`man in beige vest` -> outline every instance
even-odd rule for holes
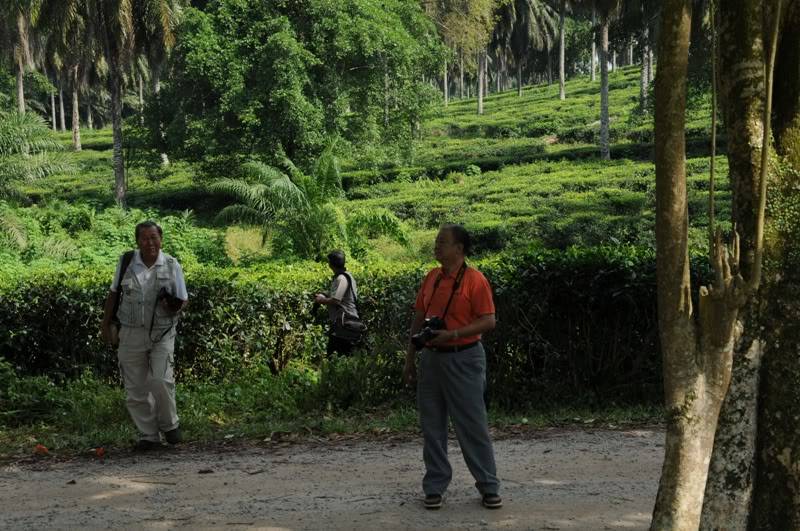
[[[136,450],[150,450],[161,446],[161,432],[170,445],[182,441],[175,401],[175,383],[173,374],[175,329],[179,313],[189,300],[182,269],[177,260],[161,251],[163,230],[155,222],[148,221],[137,224],[135,231],[137,250],[120,258],[109,293],[105,302],[102,329],[103,338],[110,344],[119,344],[118,353],[119,366],[126,393],[126,406],[139,432],[139,439],[136,445]]]

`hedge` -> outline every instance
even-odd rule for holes
[[[565,252],[538,250],[502,254],[476,263],[494,286],[498,327],[484,339],[488,354],[490,399],[514,408],[554,400],[578,400],[590,403],[659,401],[661,396],[659,342],[657,333],[654,254],[650,249],[624,248],[571,249]],[[293,361],[315,367],[323,366],[325,311],[312,305],[312,293],[324,289],[328,281],[327,269],[317,263],[247,270],[205,268],[186,271],[191,301],[180,326],[177,344],[177,377],[185,381],[226,382],[251,364],[266,364],[277,374]],[[0,274],[0,353],[22,374],[46,374],[57,380],[72,379],[88,368],[99,375],[116,378],[117,366],[114,352],[102,343],[98,329],[111,270],[38,270]],[[400,371],[415,291],[428,266],[420,264],[400,264],[353,271],[360,285],[360,307],[371,331],[364,352],[381,374],[370,379],[387,388],[367,393],[387,400],[401,391]],[[347,381],[348,375],[338,375],[339,382]],[[370,372],[361,367],[358,378]]]

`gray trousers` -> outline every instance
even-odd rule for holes
[[[452,471],[447,455],[448,431],[448,416],[452,419],[465,462],[476,482],[475,486],[481,494],[498,494],[499,487],[492,443],[489,432],[484,397],[486,385],[486,359],[483,347],[480,343],[474,347],[460,352],[441,353],[426,348],[422,350],[417,389],[417,403],[424,440],[423,459],[427,470],[423,480],[423,490],[425,494],[443,494],[451,481]]]
[[[175,332],[174,328],[157,343],[153,344],[146,328],[135,328],[123,326],[120,331],[120,342],[118,357],[121,374],[126,393],[126,406],[140,434],[140,439],[160,442],[160,432],[166,432],[179,427],[175,397],[175,385],[173,369]],[[157,338],[158,334],[154,331],[152,336]]]

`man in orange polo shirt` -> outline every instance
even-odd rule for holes
[[[470,249],[469,233],[461,225],[445,225],[440,229],[435,242],[435,257],[442,266],[429,271],[418,293],[404,370],[404,380],[411,384],[417,375],[415,363],[417,346],[425,340],[420,359],[420,369],[417,384],[417,403],[424,440],[423,457],[426,469],[423,484],[426,509],[438,509],[442,504],[442,497],[452,478],[452,470],[447,457],[448,415],[452,418],[458,440],[466,463],[474,478],[484,506],[492,509],[502,507],[492,443],[489,432],[484,397],[486,382],[486,356],[480,340],[482,333],[492,330],[495,325],[495,309],[490,285],[482,273],[464,263]],[[426,320],[436,317],[444,321],[444,330],[425,330]]]

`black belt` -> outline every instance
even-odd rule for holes
[[[463,351],[474,347],[478,345],[481,341],[475,341],[470,343],[458,345],[453,345],[431,346],[427,348],[436,352],[443,353],[449,353]]]

